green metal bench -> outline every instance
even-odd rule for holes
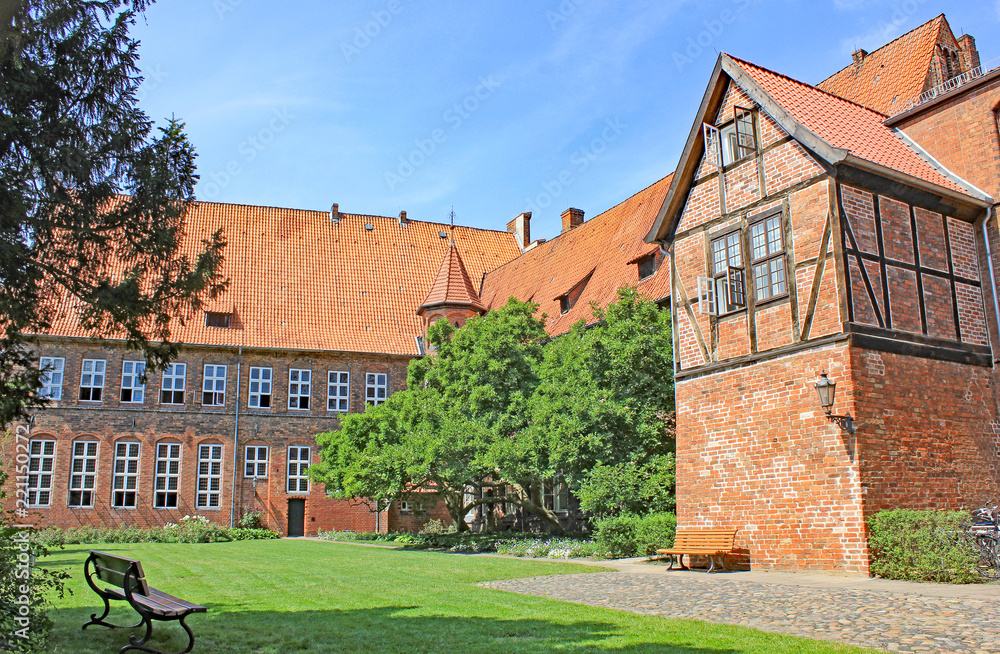
[[[176,654],[188,654],[193,648],[195,639],[191,630],[185,623],[185,618],[192,613],[205,613],[207,608],[170,595],[148,586],[140,561],[92,550],[85,563],[85,575],[88,586],[104,600],[104,611],[100,616],[91,613],[91,620],[83,625],[83,630],[92,624],[115,628],[133,629],[145,625],[146,629],[144,636],[137,639],[135,635],[130,635],[130,644],[123,647],[118,654],[133,650],[148,652],[155,654],[167,654],[146,645],[152,634],[152,620],[169,621],[177,620],[188,635],[189,641],[187,648]],[[110,610],[109,600],[125,601],[140,615],[141,620],[134,625],[117,625],[104,621]],[[94,580],[109,585],[102,589]]]

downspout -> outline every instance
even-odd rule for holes
[[[675,412],[677,404],[676,400],[677,352],[674,346],[677,337],[676,326],[676,318],[674,308],[672,283],[675,270],[674,265],[674,256],[673,249],[668,250],[664,250],[662,242],[659,246],[660,253],[665,256],[669,255],[671,268],[671,304],[671,331],[672,349],[673,377]]]
[[[231,496],[230,528],[235,527],[235,508],[236,498],[238,446],[239,420],[241,379],[242,345],[238,352],[238,361],[235,403],[234,450],[234,459]]]
[[[996,322],[998,333],[1000,335],[1000,301],[998,301],[998,293],[991,251],[989,235],[986,226],[993,214],[993,207],[992,205],[987,208],[985,215],[978,225],[981,228],[986,250],[987,262],[989,270],[990,282]],[[998,360],[994,352],[994,361]]]

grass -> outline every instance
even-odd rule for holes
[[[196,636],[195,654],[265,654],[347,652],[475,653],[616,652],[708,654],[843,652],[860,652],[864,650],[736,627],[645,616],[480,588],[477,582],[539,575],[593,572],[596,568],[572,564],[387,549],[326,542],[283,540],[196,544],[103,545],[99,548],[141,560],[151,584],[177,596],[209,606],[209,613],[188,618]],[[88,547],[70,546],[51,555],[45,565],[70,570],[73,595],[58,601],[50,614],[55,624],[51,651],[58,654],[103,654],[116,651],[127,641],[127,632],[92,626],[84,633],[79,628],[100,605],[100,599],[87,587],[81,572]],[[155,623],[153,645],[177,652],[188,642],[176,623]],[[128,607],[114,608],[109,619],[122,624],[131,617]]]

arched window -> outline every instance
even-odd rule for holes
[[[223,445],[214,443],[203,443],[198,446],[198,461],[196,499],[196,509],[221,509],[222,468],[223,456]]]
[[[117,508],[136,508],[140,454],[140,443],[136,441],[120,441],[115,444],[115,455],[112,485],[112,507]]]
[[[94,493],[96,485],[99,442],[93,439],[79,439],[72,442],[72,453],[68,499],[68,507],[73,508],[92,508],[94,504]]]
[[[180,473],[181,444],[175,441],[165,441],[156,444],[156,455],[154,485],[154,508],[169,509],[177,508],[178,500]]]

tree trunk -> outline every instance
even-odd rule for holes
[[[542,505],[535,502],[532,498],[532,493],[529,493],[524,487],[517,484],[512,484],[517,490],[520,496],[520,505],[530,513],[539,517],[549,526],[551,534],[562,535],[565,531],[557,516],[551,511],[547,509]],[[536,479],[532,481],[531,488],[535,496],[540,495],[539,488],[540,481]]]

